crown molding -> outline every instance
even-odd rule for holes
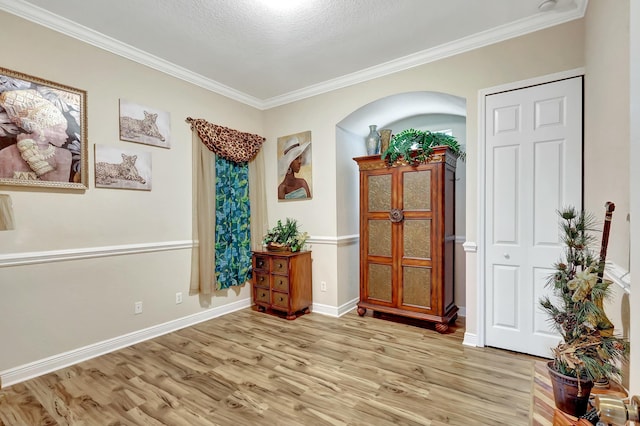
[[[513,38],[585,17],[588,0],[575,0],[577,7],[573,10],[562,12],[552,12],[543,13],[466,37],[461,39],[412,54],[321,83],[264,100],[262,109],[268,109],[374,79],[422,65]]]
[[[0,0],[0,9],[78,40],[152,68],[169,75],[196,85],[210,91],[259,109],[263,109],[261,100],[234,89],[158,57],[79,24],[34,5],[28,3],[22,0]]]
[[[21,0],[0,0],[0,9],[97,47],[196,85],[205,89],[261,110],[265,110],[339,89],[412,68],[506,40],[584,17],[589,0],[575,0],[577,8],[567,11],[553,11],[540,14],[482,32],[445,44],[317,84],[267,99],[259,99],[188,70],[156,56],[126,44]]]

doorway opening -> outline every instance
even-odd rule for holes
[[[359,228],[359,191],[358,168],[353,158],[366,155],[365,138],[369,132],[369,125],[376,124],[378,129],[392,129],[392,135],[409,128],[424,130],[450,132],[465,149],[466,143],[466,99],[442,92],[421,91],[396,94],[374,101],[355,110],[336,125],[336,158],[337,186],[336,190],[338,250],[338,282],[343,284],[338,287],[338,305],[355,301],[359,295],[359,246],[358,242]],[[456,239],[455,262],[455,303],[460,309],[460,315],[465,316],[465,255],[462,246],[465,240],[466,194],[466,173],[464,163],[459,159],[456,170],[455,198],[456,206],[455,225]],[[346,242],[341,246],[340,241]]]

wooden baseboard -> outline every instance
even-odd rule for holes
[[[178,330],[190,326],[251,306],[251,300],[247,298],[219,307],[214,308],[144,329],[135,331],[127,334],[79,348],[7,370],[0,372],[0,389],[13,385],[98,356]]]

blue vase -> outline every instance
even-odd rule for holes
[[[377,125],[369,125],[370,133],[366,136],[365,141],[366,150],[368,155],[374,155],[380,153],[380,135],[377,131]]]

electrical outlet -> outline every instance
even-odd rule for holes
[[[183,299],[182,298],[182,292],[177,292],[175,296],[175,303],[178,304],[182,303]]]
[[[143,311],[143,302],[141,301],[137,301],[139,302],[135,302],[134,307],[134,314],[141,314]]]
[[[327,283],[325,281],[321,281],[320,286],[320,290],[323,292],[327,291]]]

